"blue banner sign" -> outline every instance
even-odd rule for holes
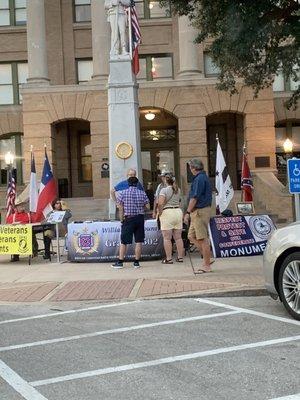
[[[218,258],[233,257],[250,256],[263,254],[268,239],[276,228],[268,215],[253,215],[249,216],[242,216],[224,217],[220,216],[211,218],[209,228],[210,238],[213,250],[214,257]]]
[[[300,192],[300,159],[293,158],[288,160],[288,176],[289,190],[291,194],[299,194]]]
[[[77,223],[75,222],[68,224],[68,260],[72,262],[108,262],[117,260],[118,256],[120,241],[121,225],[120,221],[100,222],[83,222]],[[147,260],[163,258],[163,242],[161,233],[158,229],[156,220],[145,220],[145,241],[142,250],[142,259]],[[134,245],[128,246],[126,258],[130,260],[134,259]]]

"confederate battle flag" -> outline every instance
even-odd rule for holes
[[[252,202],[253,200],[253,194],[252,196],[253,188],[253,183],[252,178],[247,159],[245,148],[244,147],[243,153],[242,170],[241,183],[241,187],[243,195],[243,201],[247,201]]]

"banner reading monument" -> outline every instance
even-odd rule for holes
[[[209,230],[214,256],[218,258],[247,256],[258,255],[262,254],[266,246],[267,241],[275,229],[276,229],[271,218],[267,215],[252,215],[250,216],[216,217],[210,219]]]

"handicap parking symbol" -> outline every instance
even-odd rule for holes
[[[288,177],[289,189],[290,193],[295,194],[299,194],[300,192],[300,159],[293,158],[288,160]]]

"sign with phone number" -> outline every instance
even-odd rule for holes
[[[73,222],[68,225],[68,259],[72,262],[108,262],[117,260],[118,256],[120,243],[121,223],[117,221],[104,222],[100,221],[98,222]],[[145,241],[142,250],[142,259],[147,260],[163,258],[163,242],[161,233],[158,229],[156,220],[145,220]],[[129,246],[128,245],[126,259],[130,260],[134,259],[134,244]]]

